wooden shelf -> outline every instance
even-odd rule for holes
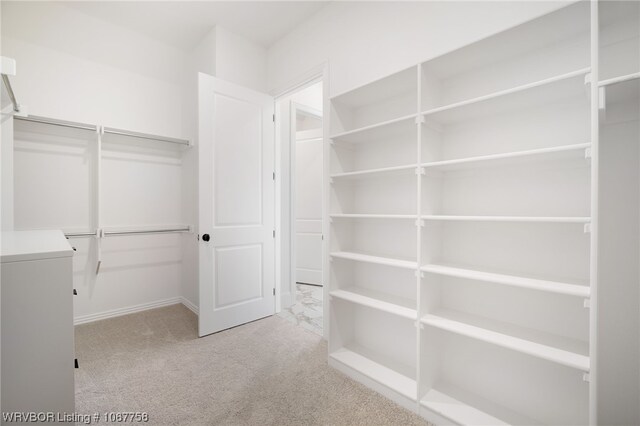
[[[330,218],[335,219],[411,219],[416,220],[418,215],[412,215],[390,214],[329,214]]]
[[[330,179],[358,179],[383,176],[396,176],[409,175],[407,176],[415,175],[416,165],[412,164],[410,165],[397,166],[389,167],[372,169],[350,172],[338,173],[330,175]]]
[[[491,402],[477,395],[463,391],[455,387],[448,384],[438,383],[434,388],[430,389],[420,402],[422,406],[460,425],[508,425],[512,424],[525,425],[532,425],[540,423]]]
[[[480,166],[491,167],[505,165],[518,164],[518,161],[542,161],[585,158],[585,151],[591,147],[591,143],[584,143],[580,144],[576,144],[513,152],[495,154],[457,159],[423,163],[421,167],[446,171],[461,170],[468,169]]]
[[[575,284],[555,281],[544,280],[511,275],[481,271],[444,265],[432,264],[421,266],[421,271],[440,275],[473,280],[528,289],[566,295],[586,298],[590,297],[590,288],[586,285]]]
[[[378,357],[372,355],[365,350],[356,346],[351,346],[347,348],[342,348],[334,352],[329,355],[330,359],[338,362],[360,373],[365,375],[374,381],[385,386],[406,397],[415,401],[417,398],[417,388],[415,380],[400,372],[397,369],[391,368],[380,362]]]
[[[396,259],[351,252],[333,252],[329,254],[333,258],[338,258],[362,262],[367,263],[371,263],[407,269],[417,269],[417,262]]]
[[[416,131],[416,127],[415,120],[419,114],[414,113],[400,117],[388,120],[329,136],[335,142],[361,143],[385,137],[390,138],[405,132]]]
[[[430,109],[422,113],[425,118],[431,118],[443,124],[451,123],[499,113],[502,113],[553,101],[572,97],[583,94],[586,101],[588,92],[584,82],[584,77],[591,71],[588,67],[549,78],[466,100]]]
[[[395,296],[380,292],[373,291],[357,287],[349,287],[344,289],[336,290],[330,292],[330,296],[343,300],[358,304],[413,320],[417,319],[416,302],[411,300]]]
[[[588,355],[588,344],[583,342],[524,328],[510,324],[448,310],[441,309],[425,316],[420,320],[423,324],[526,354],[585,372],[590,370],[590,361]]]

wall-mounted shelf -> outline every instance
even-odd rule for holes
[[[187,139],[182,139],[162,136],[107,127],[103,127],[103,142],[108,143],[121,144],[130,147],[147,147],[171,149],[185,149],[190,147],[190,143]]]
[[[402,117],[384,121],[330,136],[334,142],[339,142],[360,143],[367,142],[373,139],[378,139],[396,135],[394,134],[410,131],[415,127],[415,121],[418,116],[417,112]]]
[[[329,178],[342,180],[349,179],[357,179],[377,177],[384,176],[384,177],[391,176],[408,176],[415,174],[416,164],[409,165],[371,169],[358,171],[332,174]]]
[[[511,222],[534,223],[566,223],[585,224],[589,223],[591,219],[588,217],[556,217],[534,216],[483,216],[439,215],[423,215],[420,217],[424,220],[435,221],[443,221],[482,222]]]
[[[330,214],[329,217],[333,219],[403,219],[413,219],[413,220],[417,219],[417,215],[412,215],[390,214]]]
[[[423,111],[422,115],[428,120],[434,120],[441,124],[457,123],[462,121],[476,119],[485,116],[509,112],[538,105],[555,102],[569,98],[580,96],[587,97],[588,87],[585,83],[585,77],[589,72],[591,68],[583,68],[542,80],[530,83],[471,99]]]
[[[587,373],[590,367],[587,343],[565,338],[512,325],[474,316],[446,310],[439,310],[420,319],[426,325],[479,340],[576,369]]]
[[[90,137],[97,140],[97,134],[98,126],[90,124],[61,120],[50,118],[30,115],[28,116],[14,116],[15,124],[15,131],[31,132],[66,137],[86,139]]]
[[[438,275],[467,279],[534,290],[587,298],[590,296],[590,288],[586,283],[578,284],[547,280],[490,272],[482,271],[466,268],[435,264],[421,266],[421,271]]]
[[[329,254],[333,258],[343,259],[361,262],[377,264],[407,269],[417,269],[417,263],[410,261],[370,255],[358,253],[346,252],[333,252]]]
[[[585,159],[589,157],[590,142],[589,143],[577,144],[536,149],[532,150],[520,151],[456,159],[447,160],[423,163],[421,166],[428,169],[432,169],[440,171],[448,171],[463,170],[480,167],[498,167],[504,165],[516,165],[525,161],[549,161],[573,159]]]
[[[355,287],[351,287],[344,289],[331,291],[330,296],[347,301],[410,319],[417,319],[417,312],[415,308],[415,301],[413,301],[383,293]]]

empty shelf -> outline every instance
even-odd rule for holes
[[[416,165],[412,164],[413,165],[408,165],[388,167],[341,173],[332,174],[330,177],[333,179],[355,179],[373,177],[384,175],[386,176],[391,175],[415,175]]]
[[[417,262],[396,259],[350,252],[333,252],[329,255],[334,258],[339,258],[361,262],[378,264],[407,269],[417,269]]]
[[[413,219],[417,219],[417,215],[388,214],[329,214],[330,218],[341,219],[339,218],[348,219]]]
[[[373,291],[356,287],[351,287],[343,289],[331,291],[330,296],[337,298],[393,314],[413,320],[417,319],[416,302],[410,300],[380,292]]]
[[[422,317],[421,322],[427,325],[454,333],[472,338],[519,352],[586,372],[590,370],[590,361],[588,355],[588,343],[546,333],[489,319],[443,309]]]
[[[489,401],[476,395],[461,390],[449,385],[439,384],[428,392],[419,402],[422,406],[458,424],[465,425],[507,425],[512,424],[525,425],[539,424],[537,422]]]
[[[561,282],[537,279],[511,275],[488,272],[436,264],[431,264],[421,267],[421,271],[447,276],[469,279],[486,282],[548,292],[587,298],[590,296],[590,288],[585,285],[574,284]]]
[[[411,399],[416,400],[416,381],[401,373],[378,362],[373,360],[372,357],[366,356],[361,354],[362,350],[354,349],[342,348],[330,354],[330,359],[337,361],[368,377],[376,382],[386,386],[404,396]]]
[[[520,222],[543,223],[570,223],[585,224],[590,222],[590,217],[569,217],[529,216],[474,216],[452,215],[422,215],[422,219],[426,220],[441,221],[473,221],[496,222]]]
[[[436,169],[445,171],[450,170],[462,170],[480,166],[495,166],[502,165],[517,164],[516,161],[547,160],[579,158],[585,158],[585,150],[591,147],[591,143],[583,143],[561,146],[543,148],[531,150],[503,153],[449,160],[424,163],[420,166],[427,168]]]
[[[584,77],[589,72],[591,68],[585,68],[508,89],[434,108],[423,112],[425,118],[432,118],[437,121],[444,124],[466,120],[488,115],[507,112],[536,105],[549,103],[583,94],[586,102],[588,90],[585,88]]]
[[[416,127],[415,120],[418,114],[414,113],[402,117],[384,121],[333,135],[329,138],[335,141],[341,141],[353,143],[360,143],[382,138],[390,137],[407,132],[416,132]]]

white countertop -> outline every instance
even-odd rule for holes
[[[68,257],[73,256],[73,250],[62,231],[58,230],[34,230],[32,231],[5,231],[0,234],[0,259],[1,263],[53,258]]]

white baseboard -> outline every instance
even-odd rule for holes
[[[196,315],[198,315],[199,311],[199,310],[198,306],[197,306],[187,299],[183,297],[181,297],[181,303],[190,310]]]
[[[92,314],[77,316],[74,319],[74,325],[82,324],[129,314],[166,306],[182,303],[193,311],[192,307],[185,303],[186,299],[180,296],[176,297],[165,299],[147,303],[130,306]]]

